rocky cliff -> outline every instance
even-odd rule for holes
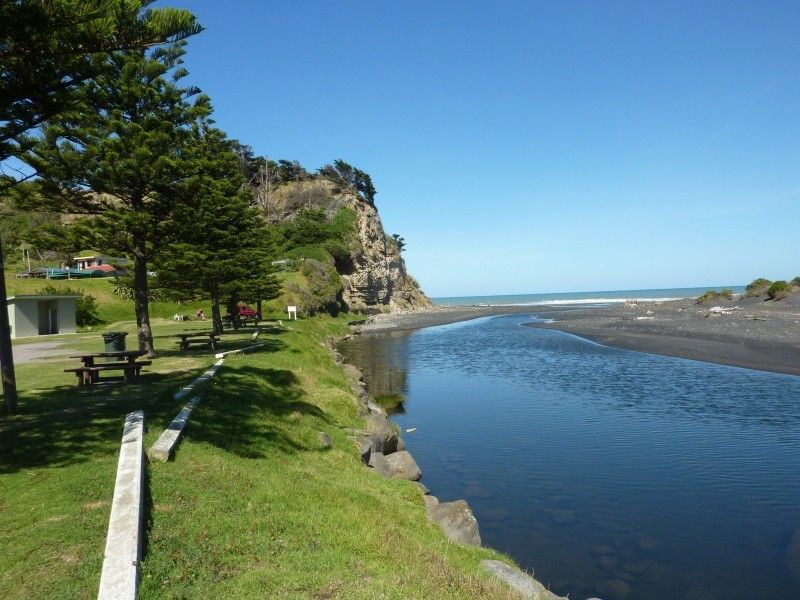
[[[286,184],[277,189],[266,210],[269,219],[275,221],[291,219],[301,210],[322,209],[331,218],[342,208],[350,209],[355,215],[354,230],[350,239],[344,240],[348,249],[348,260],[336,260],[336,267],[341,277],[343,288],[341,299],[351,311],[403,311],[431,306],[431,302],[420,288],[418,284],[407,272],[400,248],[395,240],[384,231],[377,208],[352,189],[324,178],[314,179]]]

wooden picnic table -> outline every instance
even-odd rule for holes
[[[99,381],[101,372],[106,371],[121,370],[123,374],[123,382],[129,383],[139,377],[142,367],[152,364],[152,361],[136,361],[146,352],[138,350],[133,351],[124,351],[89,353],[69,356],[82,360],[83,366],[64,370],[66,372],[74,372],[78,379],[78,384],[82,386],[91,385]],[[110,358],[119,360],[96,364],[94,360],[98,358]]]
[[[188,350],[190,345],[207,345],[209,349],[215,349],[220,338],[213,332],[204,332],[197,331],[193,332],[186,332],[174,335],[179,339],[178,343],[180,350]]]

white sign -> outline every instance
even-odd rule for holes
[[[288,306],[287,307],[287,311],[290,319],[292,319],[292,317],[295,321],[297,318],[297,307],[292,305]]]

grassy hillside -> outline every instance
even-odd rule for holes
[[[343,428],[360,426],[354,401],[342,371],[323,345],[328,336],[345,332],[344,319],[317,318],[291,322],[290,329],[267,336],[265,351],[227,359],[193,416],[174,463],[148,465],[146,549],[143,560],[141,598],[516,598],[478,569],[479,559],[498,556],[490,550],[460,547],[448,541],[438,527],[428,523],[419,492],[413,483],[384,479],[362,465]],[[144,408],[148,425],[146,446],[150,446],[180,407],[171,394],[199,374],[214,360],[207,351],[179,352],[174,349],[173,333],[206,324],[154,320],[157,347],[162,353],[140,384],[77,389],[72,375],[61,372],[76,361],[59,357],[16,366],[21,392],[20,415],[0,420],[0,598],[92,598],[96,596],[123,418],[131,410]],[[99,349],[96,333],[49,337],[74,350]],[[230,348],[246,343],[247,334],[225,334],[223,344]],[[329,450],[319,446],[318,431],[329,432],[335,445]],[[41,337],[15,345],[18,350]]]

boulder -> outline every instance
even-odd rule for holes
[[[534,600],[566,600],[565,598],[557,596],[545,588],[542,584],[523,572],[501,561],[493,560],[484,560],[480,563],[483,568],[504,581],[524,598]]]
[[[355,444],[359,451],[360,457],[364,463],[369,464],[371,455],[374,453],[381,454],[382,446],[378,440],[365,432],[354,434],[353,439]]]
[[[405,451],[400,451],[387,455],[385,458],[390,468],[394,478],[404,479],[414,481],[418,481],[421,477],[422,473],[419,467],[409,452]]]
[[[430,493],[429,489],[423,484],[419,482],[415,482],[418,488],[423,495],[429,495]]]
[[[327,449],[333,447],[333,442],[329,435],[325,432],[319,432],[319,440],[321,447]]]
[[[424,496],[428,516],[431,521],[439,524],[450,539],[459,543],[476,546],[481,546],[481,541],[477,521],[466,501],[462,500],[451,502],[440,502],[433,496]]]
[[[371,413],[380,416],[387,417],[387,413],[385,409],[371,400],[368,400],[366,404]]]
[[[399,436],[396,430],[388,420],[383,416],[372,414],[367,420],[367,430],[370,436],[374,438],[380,445],[380,451],[384,454],[390,454],[397,451],[397,445]]]
[[[396,449],[398,451],[406,450],[406,447],[404,442],[401,437],[398,436],[397,440]]]
[[[379,453],[375,452],[370,454],[369,462],[369,466],[385,477],[392,477],[393,473],[385,456]]]

